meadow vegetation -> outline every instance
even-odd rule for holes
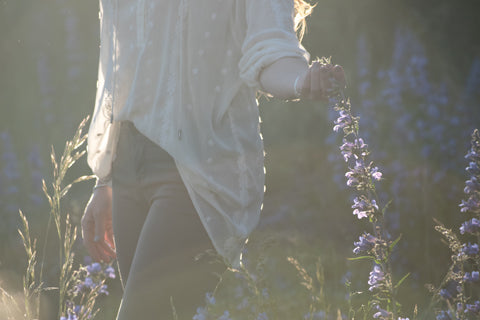
[[[243,267],[220,274],[216,291],[205,293],[205,305],[200,306],[194,320],[211,319],[384,319],[480,319],[479,258],[480,136],[474,129],[480,127],[480,45],[471,32],[479,27],[474,4],[464,1],[454,4],[449,1],[326,0],[318,3],[303,42],[312,55],[332,56],[333,61],[345,67],[348,84],[346,90],[332,92],[332,100],[326,104],[261,99],[262,130],[266,146],[267,189],[261,221],[245,248]],[[121,296],[121,287],[111,266],[90,262],[80,240],[79,222],[92,187],[84,155],[85,120],[75,132],[76,124],[93,109],[98,50],[97,4],[72,0],[56,1],[56,5],[20,0],[2,2],[0,13],[0,51],[9,61],[0,77],[1,108],[0,137],[0,319],[113,319]],[[214,253],[204,253],[202,259],[220,259]],[[62,155],[52,151],[53,146],[65,146]]]

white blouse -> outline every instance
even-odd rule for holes
[[[263,68],[283,57],[300,57],[308,61],[308,55],[297,39],[293,24],[293,0],[100,0],[101,42],[96,102],[88,137],[88,162],[95,175],[101,179],[108,179],[118,137],[119,126],[122,120],[132,121],[138,130],[168,152],[175,160],[180,174],[195,207],[217,251],[233,265],[238,267],[241,250],[247,238],[258,222],[263,200],[264,185],[263,146],[259,126],[259,116],[256,94],[260,87],[258,77]]]

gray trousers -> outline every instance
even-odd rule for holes
[[[122,320],[147,319],[173,319],[170,301],[171,296],[180,319],[192,319],[198,306],[204,305],[204,299],[206,291],[212,291],[218,279],[212,272],[221,272],[220,266],[213,266],[204,259],[196,262],[194,257],[213,246],[194,208],[172,158],[167,152],[138,132],[131,122],[122,122],[116,157],[113,163],[112,174],[113,202],[113,224],[119,269],[124,292],[117,319]]]

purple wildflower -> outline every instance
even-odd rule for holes
[[[384,285],[383,283],[385,280],[385,275],[380,266],[375,264],[373,269],[370,273],[368,284],[370,285],[369,290],[372,291],[380,288]]]
[[[73,313],[69,311],[67,313],[67,317],[62,316],[61,318],[60,316],[60,320],[78,320],[78,318],[76,314],[75,313],[74,311]]]
[[[478,232],[480,229],[480,220],[479,220],[475,218],[471,218],[473,219],[464,222],[460,228],[460,232],[461,234],[468,233],[473,233],[471,234]]]
[[[206,300],[207,304],[209,304],[214,305],[216,302],[215,298],[212,293],[208,292],[206,294]]]
[[[374,199],[370,200],[366,196],[362,195],[360,196],[355,198],[354,200],[354,204],[352,205],[352,209],[354,209],[353,214],[357,216],[359,220],[360,219],[368,217],[370,214],[374,214],[379,208]]]
[[[371,169],[370,173],[373,179],[377,180],[378,181],[382,178],[382,174],[379,170],[378,172],[378,167],[375,167]]]
[[[469,197],[467,201],[463,200],[462,199],[462,203],[459,205],[461,208],[460,212],[465,212],[480,213],[480,199],[474,195],[473,195]]]
[[[473,194],[477,192],[480,192],[480,181],[478,181],[478,178],[474,176],[472,176],[471,179],[466,181],[466,185],[463,192],[469,195]]]
[[[480,167],[478,163],[472,161],[471,163],[470,161],[468,168],[467,166],[465,170],[470,174],[473,175],[480,175]]]
[[[369,147],[364,142],[362,138],[355,139],[354,142],[348,141],[348,140],[344,138],[343,140],[343,144],[340,148],[342,154],[346,162],[353,156],[357,159],[365,157],[368,153],[367,147]]]
[[[480,314],[480,300],[479,302],[478,300],[473,303],[475,304],[466,304],[464,313],[470,313],[478,315]]]
[[[82,310],[83,309],[81,305],[75,305],[74,310],[73,308],[73,313],[75,314],[79,314]]]
[[[472,149],[465,155],[465,159],[470,160],[468,161],[479,163],[480,161],[480,152],[477,151],[479,150],[474,150],[475,148],[475,141],[472,141]],[[475,131],[474,134],[475,136]]]
[[[392,315],[392,313],[379,307],[379,305],[376,305],[377,312],[373,315],[373,318],[378,319],[382,319],[382,320],[386,319],[390,319],[390,318]]]
[[[450,292],[446,289],[441,289],[439,293],[439,294],[443,299],[447,300],[452,298],[452,296]]]
[[[474,147],[471,148],[473,149],[469,151],[465,157],[468,161],[479,163],[480,161],[480,153],[474,150],[473,151]]]
[[[469,244],[464,244],[461,250],[462,253],[470,256],[475,255],[479,253],[479,248],[478,244],[474,243],[475,244],[467,243]]]
[[[224,311],[223,315],[218,318],[218,320],[231,320],[230,316],[229,311],[225,310],[227,311]]]
[[[364,235],[360,236],[358,242],[354,242],[355,247],[356,246],[353,250],[354,254],[358,254],[361,252],[367,252],[374,248],[375,245],[378,239],[375,237],[367,233],[364,233]]]
[[[372,163],[366,165],[362,160],[357,160],[355,165],[353,169],[352,168],[344,175],[347,179],[347,185],[355,188],[358,190],[363,190],[368,188],[371,183],[371,179],[380,180],[382,176],[382,173],[378,171],[378,167],[371,167]]]
[[[197,313],[193,316],[192,320],[207,320],[207,312],[205,308],[203,308],[199,307],[198,309],[197,307]]]
[[[106,277],[113,279],[116,277],[114,268],[111,266],[107,266],[107,267],[104,271]]]
[[[436,319],[437,320],[450,320],[454,318],[450,310],[446,311],[442,310],[437,314]]]
[[[92,278],[88,277],[86,277],[84,282],[84,286],[88,288],[94,288],[95,286],[94,282],[93,282]]]
[[[108,289],[107,291],[108,286],[104,284],[104,286],[103,284],[98,292],[101,294],[109,295]]]
[[[462,312],[464,311],[464,307],[462,303],[460,302],[458,302],[457,305],[457,313]]]
[[[92,264],[87,266],[86,268],[89,275],[94,275],[100,273],[102,271],[102,267],[100,263],[96,262]]]
[[[471,272],[466,272],[463,278],[465,282],[476,282],[480,280],[480,273],[477,271],[473,271],[470,273]]]
[[[338,133],[339,129],[343,129],[344,131],[351,127],[353,120],[352,116],[347,112],[343,110],[340,110],[339,112],[339,116],[340,115],[338,119],[334,121],[335,126],[334,126],[333,130]]]

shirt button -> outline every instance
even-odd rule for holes
[[[211,15],[211,19],[214,20],[215,20],[217,16],[216,13],[212,13]]]
[[[180,128],[178,131],[178,140],[181,140],[182,138],[182,131]]]
[[[192,73],[195,75],[197,75],[199,71],[198,68],[194,68],[193,70],[192,68]]]

